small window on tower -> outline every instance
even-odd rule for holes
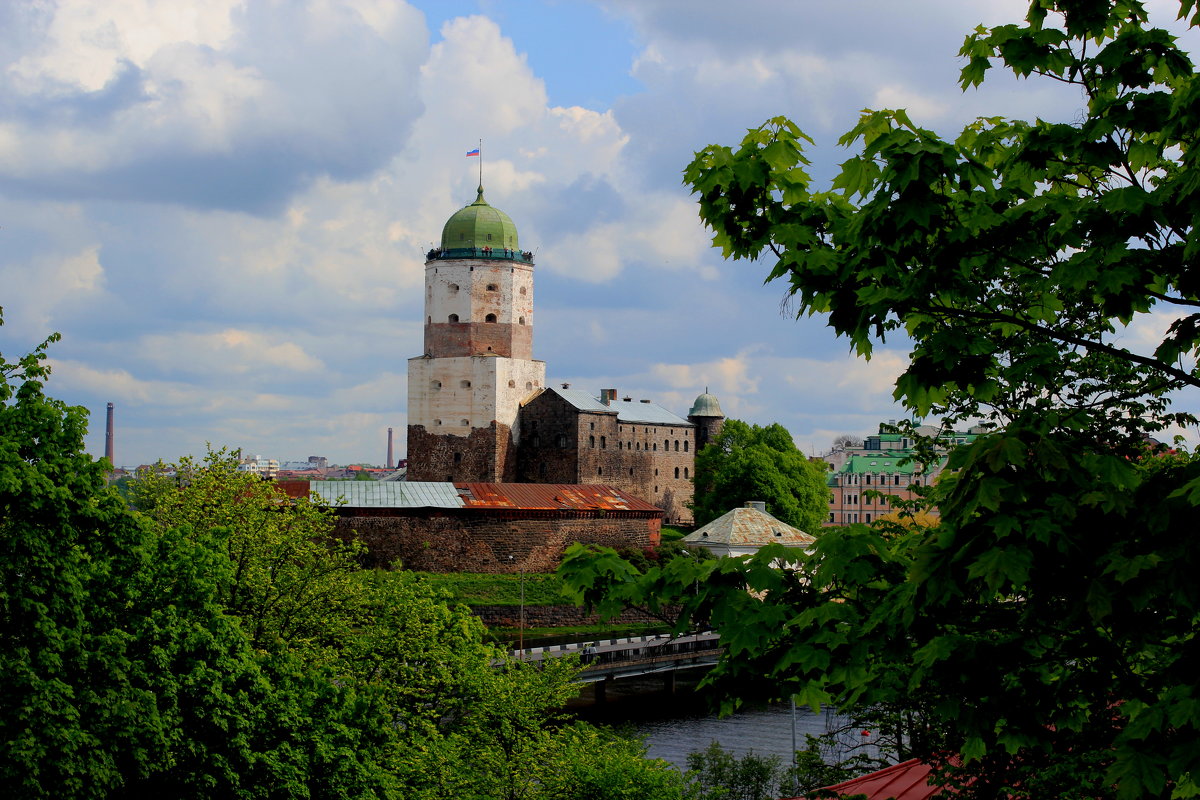
[[[464,418],[460,420],[460,425],[465,427],[470,425],[469,424],[469,420]]]
[[[497,318],[496,314],[487,314],[485,317],[485,322],[489,323],[493,323],[497,322]]]
[[[459,285],[451,282],[448,286],[449,293],[455,293],[459,291]]]
[[[519,294],[523,296],[527,294],[527,288],[525,287],[521,287],[519,291]]]
[[[431,388],[436,391],[441,389],[442,385],[441,381],[435,380],[431,382]]]
[[[492,240],[492,235],[493,234],[489,233],[486,236],[487,240],[490,241]]]
[[[515,388],[516,384],[514,380],[509,380],[508,383],[508,387],[511,388]]]
[[[675,472],[674,477],[678,479],[680,476],[680,470],[677,466],[674,471]]]
[[[443,422],[439,419],[435,419],[434,421],[434,425],[437,426],[441,426]]]
[[[532,382],[527,381],[526,385],[526,389],[527,391],[532,390],[533,386]]]
[[[488,284],[487,283],[486,290],[490,292],[494,292],[497,291],[497,285],[495,284]]]
[[[461,463],[462,457],[462,452],[455,452],[453,458],[454,463],[457,464]]]
[[[519,317],[519,325],[525,325],[525,319],[522,315],[522,317]]]
[[[448,323],[459,323],[459,316],[456,314],[450,314],[448,317]]]
[[[471,382],[468,380],[461,380],[460,383],[460,387],[465,389],[467,388],[471,388]]]

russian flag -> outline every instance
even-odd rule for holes
[[[478,148],[468,151],[466,154],[467,157],[476,156],[480,156],[480,150]]]

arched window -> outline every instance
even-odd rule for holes
[[[497,291],[497,284],[486,284],[486,291],[492,292]],[[490,240],[490,234],[489,237]]]
[[[664,440],[664,450],[669,452],[670,448],[670,444],[669,440]]]
[[[683,472],[683,476],[685,479],[689,478],[689,469],[688,467],[684,467]]]
[[[679,446],[680,444],[679,440],[675,440],[674,443],[674,449],[677,453],[678,452],[680,448]]]
[[[464,418],[460,420],[460,425],[463,426],[469,426],[469,420],[465,418]]]
[[[460,388],[471,388],[471,382],[468,380],[461,380],[460,383]]]
[[[533,383],[527,381],[526,385],[526,389],[527,391],[532,389],[533,387]]]
[[[564,449],[568,446],[568,441],[566,436],[562,434],[557,436],[557,447]]]
[[[494,323],[497,321],[497,317],[495,313],[490,313],[485,316],[485,323]]]
[[[454,283],[448,284],[448,289],[450,293],[457,293],[459,290],[459,285]]]
[[[867,485],[871,485],[871,476],[872,475],[868,474],[865,477],[865,484]]]
[[[603,475],[603,469],[602,467],[598,467],[597,470],[597,475]]]
[[[519,325],[525,325],[525,317],[521,316],[520,318],[519,316]]]
[[[634,472],[634,468],[630,467],[629,470],[629,475],[632,476],[633,476]]]
[[[515,388],[516,384],[515,380],[510,379],[508,382],[508,387],[511,388]]]
[[[688,440],[684,440],[683,444],[683,448],[684,452],[688,452],[689,450],[689,442]]]
[[[655,442],[653,445],[653,451],[656,452],[657,450],[657,445]]]
[[[455,452],[453,455],[453,460],[455,464],[461,463],[462,457],[462,452]]]
[[[448,323],[459,323],[459,316],[456,314],[450,314],[448,318]]]
[[[593,435],[589,436],[589,447],[593,449],[595,448],[595,437],[596,436]]]
[[[600,443],[601,449],[606,449],[607,445],[606,436],[601,436],[600,439]]]
[[[680,476],[680,468],[676,467],[674,471],[674,476],[677,480]]]

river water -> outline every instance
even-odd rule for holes
[[[707,694],[695,689],[695,679],[687,680],[681,675],[674,694],[664,693],[662,678],[653,678],[616,681],[608,690],[604,705],[594,704],[594,688],[588,687],[569,708],[573,715],[588,721],[627,728],[645,738],[649,757],[663,759],[684,771],[688,754],[705,749],[714,740],[726,750],[740,757],[750,752],[760,755],[777,755],[785,766],[791,763],[793,716],[789,704],[775,704],[741,709],[727,717],[719,718],[710,707]],[[830,712],[824,709],[818,714],[803,706],[795,711],[795,740],[798,748],[804,749],[806,732],[818,736],[825,732],[830,721]]]

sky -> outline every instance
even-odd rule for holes
[[[782,113],[814,138],[812,175],[826,183],[849,153],[835,144],[864,108],[904,107],[917,124],[950,134],[981,114],[1075,120],[1085,101],[1067,88],[994,75],[980,90],[958,90],[959,46],[973,26],[1018,21],[1025,7],[1019,0],[792,0],[422,0],[169,0],[15,1],[0,4],[0,350],[12,360],[57,331],[64,337],[51,347],[50,395],[91,410],[88,451],[103,455],[105,404],[116,404],[116,464],[129,466],[203,452],[208,443],[287,461],[322,454],[333,463],[384,462],[388,426],[404,454],[407,358],[422,355],[423,258],[451,213],[474,200],[479,162],[464,155],[482,140],[486,200],[513,217],[523,247],[536,253],[534,354],[547,363],[547,382],[650,399],[682,415],[707,387],[730,418],[786,425],[804,452],[823,453],[838,434],[870,434],[882,420],[904,416],[891,394],[907,355],[903,342],[890,342],[866,363],[817,318],[797,319],[784,308],[784,286],[764,283],[769,263],[724,261],[711,244],[680,174],[695,151],[711,143],[735,145],[745,132]]]

